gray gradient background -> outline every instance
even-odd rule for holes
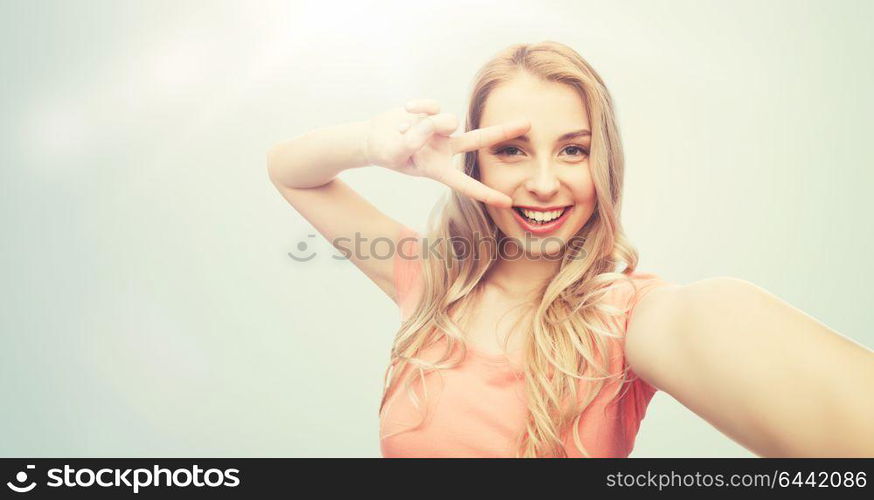
[[[642,256],[641,268],[681,284],[722,274],[753,281],[865,346],[874,346],[870,284],[874,278],[871,208],[874,65],[870,56],[874,3],[861,1],[453,2],[344,4],[265,2],[3,1],[0,5],[0,162],[0,255],[4,266],[0,289],[0,456],[379,456],[377,414],[383,373],[398,318],[394,304],[349,263],[331,260],[328,247],[268,183],[264,155],[271,144],[316,127],[369,117],[413,97],[432,97],[462,117],[473,73],[494,52],[512,43],[552,39],[571,45],[597,68],[615,97],[628,160],[624,224]],[[632,457],[753,456],[662,392],[651,403]],[[387,214],[419,229],[444,188],[435,183],[369,167],[341,175]],[[302,265],[286,256],[303,240],[320,255]]]

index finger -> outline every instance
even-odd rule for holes
[[[528,120],[521,119],[507,123],[474,130],[465,133],[455,137],[450,137],[450,143],[453,153],[465,152],[478,150],[497,143],[514,138],[525,133],[529,130],[531,125]]]

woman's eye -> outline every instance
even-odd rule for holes
[[[517,148],[513,146],[508,146],[510,147],[506,147],[498,149],[494,152],[497,155],[502,156],[500,155],[516,156],[516,154],[511,154],[507,152],[517,152],[521,151]]]
[[[520,149],[514,146],[508,146],[506,147],[500,148],[493,151],[494,154],[500,156],[519,156],[522,152]],[[585,156],[589,154],[588,150],[582,147],[574,145],[570,145],[563,150],[574,156]]]
[[[580,155],[580,156],[589,154],[589,151],[581,147],[577,146],[568,146],[565,150],[565,151],[576,150],[577,152],[574,156]]]

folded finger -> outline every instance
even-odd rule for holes
[[[398,127],[399,132],[403,133],[424,119],[430,116],[426,113],[410,113],[406,119],[402,120]]]
[[[458,127],[458,121],[454,114],[448,113],[441,113],[428,118],[432,121],[436,133],[444,135],[451,135]]]
[[[433,99],[414,99],[409,101],[405,105],[405,110],[411,113],[423,113],[431,115],[436,114],[440,112],[440,106],[439,102]]]
[[[421,120],[413,125],[403,134],[404,138],[405,144],[410,152],[418,151],[428,141],[435,131],[435,125],[431,118],[429,117]]]

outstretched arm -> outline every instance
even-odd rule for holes
[[[647,294],[636,307],[626,335],[626,355],[633,370],[643,379],[672,396],[732,439],[762,457],[874,457],[874,352],[830,329],[820,322],[766,291],[748,282],[732,278],[713,278],[682,286],[667,287]]]

